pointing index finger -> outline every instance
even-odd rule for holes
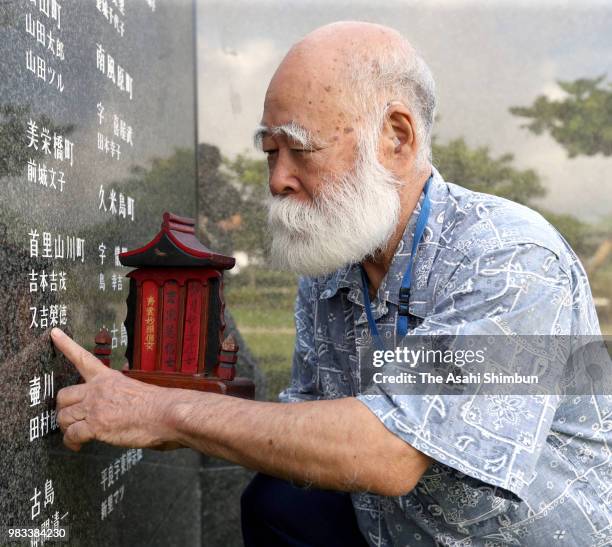
[[[77,369],[85,381],[89,381],[98,374],[108,369],[97,358],[78,344],[58,328],[54,328],[51,332],[51,336],[56,348],[60,350]]]

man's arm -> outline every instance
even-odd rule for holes
[[[379,419],[362,403],[354,398],[286,404],[250,401],[210,393],[157,387],[124,377],[121,373],[109,369],[58,329],[52,332],[54,343],[78,369],[86,383],[65,388],[58,393],[58,422],[64,433],[64,442],[71,449],[78,450],[83,443],[96,440],[119,446],[161,448],[187,446],[209,455],[222,458],[268,474],[323,488],[351,491],[366,491],[389,496],[399,496],[411,491],[430,463],[430,459],[386,429]]]
[[[286,404],[246,401],[213,394],[180,391],[173,396],[175,407],[171,414],[172,430],[177,432],[177,440],[182,444],[211,455],[223,458],[265,473],[325,488],[352,491],[366,490],[388,496],[404,495],[413,488],[429,464],[429,459],[386,429],[377,417],[360,402],[354,398]]]

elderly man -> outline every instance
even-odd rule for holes
[[[425,62],[395,30],[366,23],[336,23],[317,29],[289,50],[269,85],[256,141],[268,157],[271,200],[269,219],[273,237],[272,254],[280,266],[301,273],[295,314],[297,334],[291,386],[280,395],[284,404],[239,400],[219,395],[161,388],[139,383],[104,367],[56,328],[53,341],[79,369],[87,383],[62,389],[58,396],[59,420],[66,445],[74,450],[94,439],[121,446],[163,448],[186,446],[260,471],[242,496],[243,532],[246,545],[550,545],[605,545],[612,539],[609,411],[598,397],[577,397],[567,403],[548,397],[484,398],[479,407],[460,404],[452,396],[403,398],[376,387],[361,386],[362,348],[380,339],[391,345],[416,334],[456,333],[587,334],[600,332],[583,267],[561,237],[537,214],[516,204],[446,183],[430,163],[430,140],[434,115],[434,82]]]

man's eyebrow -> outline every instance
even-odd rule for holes
[[[283,135],[287,138],[299,144],[306,150],[314,150],[325,146],[325,144],[316,140],[311,131],[295,121],[278,126],[269,127],[265,125],[261,124],[255,130],[253,139],[255,147],[260,150],[262,149],[262,141],[267,136]]]

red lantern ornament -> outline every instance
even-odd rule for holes
[[[164,213],[160,232],[145,246],[119,254],[121,265],[136,268],[126,275],[131,280],[127,303],[128,311],[125,324],[128,335],[127,357],[128,365],[123,371],[127,376],[160,386],[201,390],[254,399],[254,384],[250,379],[234,377],[238,347],[232,338],[224,339],[223,271],[233,267],[236,259],[211,251],[196,238],[194,219]]]

